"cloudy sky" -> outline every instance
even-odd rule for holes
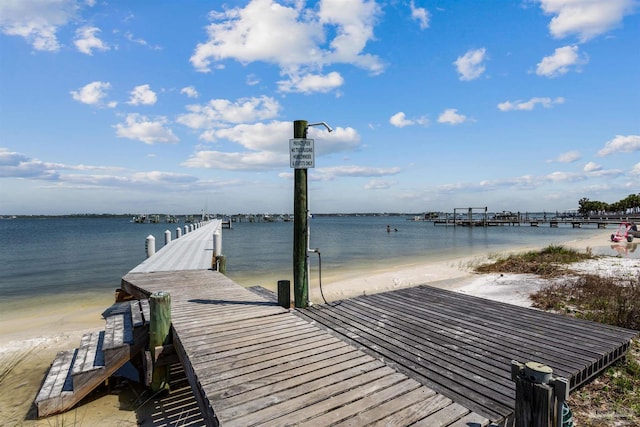
[[[330,133],[322,126],[309,127],[308,137],[315,140],[315,168],[309,170],[309,196],[311,212],[402,212],[451,211],[455,208],[487,206],[490,211],[576,210],[581,197],[612,203],[640,191],[640,4],[634,0],[334,0],[168,1],[56,0],[0,0],[0,214],[129,213],[255,212],[260,213],[293,212],[293,171],[289,163],[289,139],[293,137],[293,121],[326,122],[335,130]]]

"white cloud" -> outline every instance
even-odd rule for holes
[[[367,190],[383,190],[391,188],[392,186],[396,184],[396,182],[394,181],[389,181],[376,179],[372,179],[363,187]]]
[[[389,121],[393,126],[401,128],[403,127],[417,124],[426,125],[429,123],[428,119],[425,117],[421,117],[417,119],[407,119],[404,112],[399,112],[390,117]]]
[[[404,112],[398,112],[390,118],[389,122],[393,125],[400,128],[414,124],[414,122],[406,119],[405,114]]]
[[[137,86],[131,91],[130,96],[131,94],[128,104],[133,105],[154,105],[157,101],[157,96],[155,92],[150,89],[150,85],[146,84]]]
[[[0,177],[10,178],[8,177],[28,178],[49,180],[57,177],[58,173],[45,163],[36,159],[33,159],[23,154],[11,151],[5,148],[0,148]]]
[[[187,95],[190,98],[198,98],[199,96],[199,94],[195,87],[191,86],[188,86],[181,89],[180,93],[183,94]]]
[[[555,162],[566,163],[572,163],[580,159],[581,157],[580,153],[577,151],[570,151],[561,154],[554,160]]]
[[[78,90],[70,92],[74,100],[90,105],[102,105],[103,101],[107,97],[107,92],[111,87],[110,83],[98,81],[91,82]],[[108,107],[115,107],[116,103],[109,103]]]
[[[133,43],[134,43],[151,48],[153,50],[159,50],[163,49],[160,46],[156,45],[152,46],[145,40],[141,38],[137,37],[136,37],[130,32],[125,32],[124,37],[128,40]]]
[[[401,172],[401,169],[397,167],[385,168],[368,167],[353,165],[348,165],[346,166],[339,166],[320,168],[314,169],[313,174],[315,179],[325,181],[334,180],[341,177],[375,177],[395,175]]]
[[[100,28],[86,26],[76,30],[76,36],[74,43],[77,49],[81,52],[92,56],[94,49],[105,51],[110,49],[110,47],[95,35],[100,32]]]
[[[329,27],[327,31],[336,35],[330,42],[330,49],[324,51],[323,64],[342,63],[352,64],[376,74],[380,73],[383,67],[377,56],[362,53],[368,41],[374,39],[373,29],[381,10],[375,1],[363,0],[355,0],[348,2],[341,0],[323,0],[320,4],[320,9],[318,16],[321,24]]]
[[[425,29],[429,28],[429,23],[430,15],[428,11],[424,8],[416,7],[414,1],[412,0],[410,4],[411,13],[412,19],[418,21],[420,28],[424,30]]]
[[[233,142],[251,151],[265,151],[278,152],[286,155],[288,147],[288,139],[292,137],[292,131],[293,127],[291,122],[282,122],[274,121],[269,123],[241,124],[217,130],[215,132],[216,139],[225,139]]]
[[[630,173],[632,175],[640,175],[640,162],[634,165]]]
[[[69,165],[60,163],[44,162],[21,153],[10,151],[8,149],[0,147],[0,177],[10,178],[8,177],[28,178],[42,180],[58,180],[62,175],[58,172],[61,170],[69,170],[82,172],[93,171],[122,171],[122,168],[114,167],[85,165],[81,164],[77,165]]]
[[[589,162],[584,166],[583,170],[588,173],[602,170],[602,166],[597,164],[593,162]]]
[[[278,81],[278,85],[280,92],[295,92],[308,94],[316,92],[323,93],[329,92],[343,85],[344,84],[344,80],[338,72],[331,72],[325,75],[317,74],[308,74],[303,76],[291,75],[290,76],[289,80]]]
[[[181,165],[188,167],[201,168],[216,168],[228,170],[257,170],[278,169],[289,166],[288,139],[292,137],[292,122],[282,122],[275,121],[268,123],[243,124],[210,131],[211,139],[223,139],[238,145],[238,150],[225,152],[214,150],[202,150],[197,152]],[[336,128],[330,133],[311,127],[308,137],[316,139],[315,150],[316,157],[338,152],[342,152],[354,149],[359,145],[360,137],[353,128]]]
[[[149,184],[158,183],[162,184],[181,183],[192,183],[198,180],[196,177],[190,175],[170,172],[154,171],[148,172],[139,172],[135,173],[131,176],[131,180],[136,182]]]
[[[261,80],[260,80],[259,76],[258,76],[254,74],[249,74],[246,79],[246,84],[249,86],[254,86],[260,83]]]
[[[199,151],[180,165],[185,167],[210,169],[233,170],[263,170],[281,168],[289,166],[289,159],[287,153],[277,153],[265,151],[255,152],[232,152],[210,151]]]
[[[640,135],[629,135],[625,136],[621,135],[616,135],[616,137],[606,143],[604,148],[598,151],[597,156],[602,157],[609,155],[622,152],[627,153],[635,152],[636,151],[640,151]]]
[[[574,66],[579,72],[579,67],[587,63],[589,58],[585,55],[580,56],[578,46],[565,46],[560,48],[555,49],[554,54],[543,58],[541,62],[537,64],[536,73],[538,75],[548,77],[556,77],[565,74]]]
[[[616,27],[620,24],[626,14],[633,13],[637,3],[633,0],[539,0],[542,9],[546,14],[554,15],[549,25],[550,33],[556,38],[563,38],[571,34],[576,34],[583,43]]]
[[[167,126],[168,120],[162,116],[155,120],[151,120],[144,116],[137,114],[128,114],[124,124],[118,124],[113,127],[115,127],[117,136],[130,139],[143,141],[145,144],[164,143],[177,143],[179,140]]]
[[[288,143],[282,143],[292,137],[292,122],[280,121],[274,121],[269,123],[241,124],[215,131],[216,138],[229,140],[247,149],[254,151],[270,151],[288,154]],[[315,145],[316,155],[320,155],[351,150],[358,146],[360,138],[355,129],[338,127],[329,133],[316,127],[311,127],[308,131],[308,137],[323,141]]]
[[[463,115],[457,113],[457,109],[446,109],[439,117],[437,122],[441,123],[454,125],[464,123],[467,119],[467,117]]]
[[[543,177],[547,181],[556,183],[561,182],[574,182],[581,181],[586,179],[585,175],[580,173],[564,172],[553,172]]]
[[[256,61],[272,62],[285,66],[296,65],[305,58],[309,59],[309,53],[318,61],[320,52],[316,52],[316,42],[323,38],[320,25],[298,21],[302,10],[282,6],[269,0],[253,0],[243,8],[228,9],[223,12],[211,12],[210,17],[213,22],[207,28],[208,41],[198,44],[190,60],[194,67],[199,71],[210,71],[211,61],[220,61],[230,58],[245,63]]]
[[[467,81],[473,80],[481,76],[485,70],[484,62],[486,58],[486,48],[480,48],[482,49],[471,50],[467,52],[462,56],[457,58],[454,63],[460,76],[460,80]]]
[[[246,98],[241,98],[234,102],[224,99],[214,99],[203,105],[199,104],[189,105],[186,108],[189,112],[178,117],[177,122],[194,129],[211,129],[237,123],[251,123],[274,118],[279,114],[281,107],[277,100],[273,98],[265,96],[260,97]]]
[[[220,64],[228,58],[244,63],[259,61],[277,64],[284,75],[299,76],[314,74],[325,66],[337,63],[351,64],[365,69],[373,73],[381,73],[383,66],[378,57],[363,52],[367,42],[373,38],[373,27],[380,10],[374,1],[358,0],[347,2],[336,0],[321,1],[319,10],[303,8],[303,2],[293,2],[291,8],[270,0],[252,0],[243,8],[229,8],[222,12],[211,12],[210,17],[213,22],[207,28],[208,41],[198,44],[190,60],[192,64],[199,72],[210,72],[213,62]]]
[[[541,105],[545,108],[549,108],[556,104],[563,104],[565,100],[562,96],[554,99],[547,97],[534,97],[527,101],[506,101],[502,103],[498,104],[498,109],[505,112],[517,110],[521,111],[525,110],[528,111],[532,110],[537,105]]]
[[[79,7],[78,1],[73,0],[2,0],[0,4],[0,30],[3,34],[23,37],[34,49],[42,51],[56,51],[61,48],[56,34],[59,28],[65,26],[74,18]]]

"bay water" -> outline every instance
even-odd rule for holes
[[[175,239],[175,229],[185,225],[164,223],[146,224],[133,223],[128,217],[47,217],[7,220],[0,220],[0,311],[3,305],[39,300],[47,295],[68,296],[84,292],[110,292],[119,287],[121,277],[145,259],[145,238],[150,235],[154,236],[158,250],[163,244],[165,230],[169,230]],[[435,226],[432,222],[411,221],[402,216],[318,216],[310,219],[310,247],[320,249],[323,272],[341,272],[383,265],[388,268],[409,263],[457,258],[523,247],[537,247],[590,237],[603,231],[592,228],[573,229],[570,225],[557,228],[520,226],[474,227]],[[279,279],[292,279],[293,222],[247,222],[233,223],[233,230],[223,230],[223,252],[227,260],[227,275],[242,285],[266,285]],[[311,255],[312,270],[316,262],[315,256]]]

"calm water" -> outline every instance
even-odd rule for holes
[[[3,302],[28,298],[34,296],[69,294],[79,291],[111,292],[118,287],[122,276],[145,259],[145,237],[153,234],[158,249],[164,241],[164,231],[169,229],[175,237],[175,229],[185,224],[134,224],[127,218],[50,218],[0,220],[0,295]],[[321,248],[323,272],[380,264],[390,266],[420,259],[433,260],[485,253],[526,246],[544,246],[592,236],[603,230],[541,227],[453,227],[435,226],[431,223],[407,221],[404,217],[317,217],[310,220],[310,248]],[[257,284],[261,277],[291,278],[293,229],[293,222],[249,223],[234,223],[233,230],[223,230],[223,252],[227,259],[227,275],[243,284]],[[387,224],[399,231],[386,232]]]

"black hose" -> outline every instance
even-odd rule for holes
[[[322,286],[322,279],[321,270],[322,272],[321,255],[319,249],[314,250],[318,254],[319,264],[319,286],[321,295],[324,302],[324,303],[333,307],[337,306],[337,305],[341,304],[341,301],[334,304],[329,304],[326,299],[323,293]]]

